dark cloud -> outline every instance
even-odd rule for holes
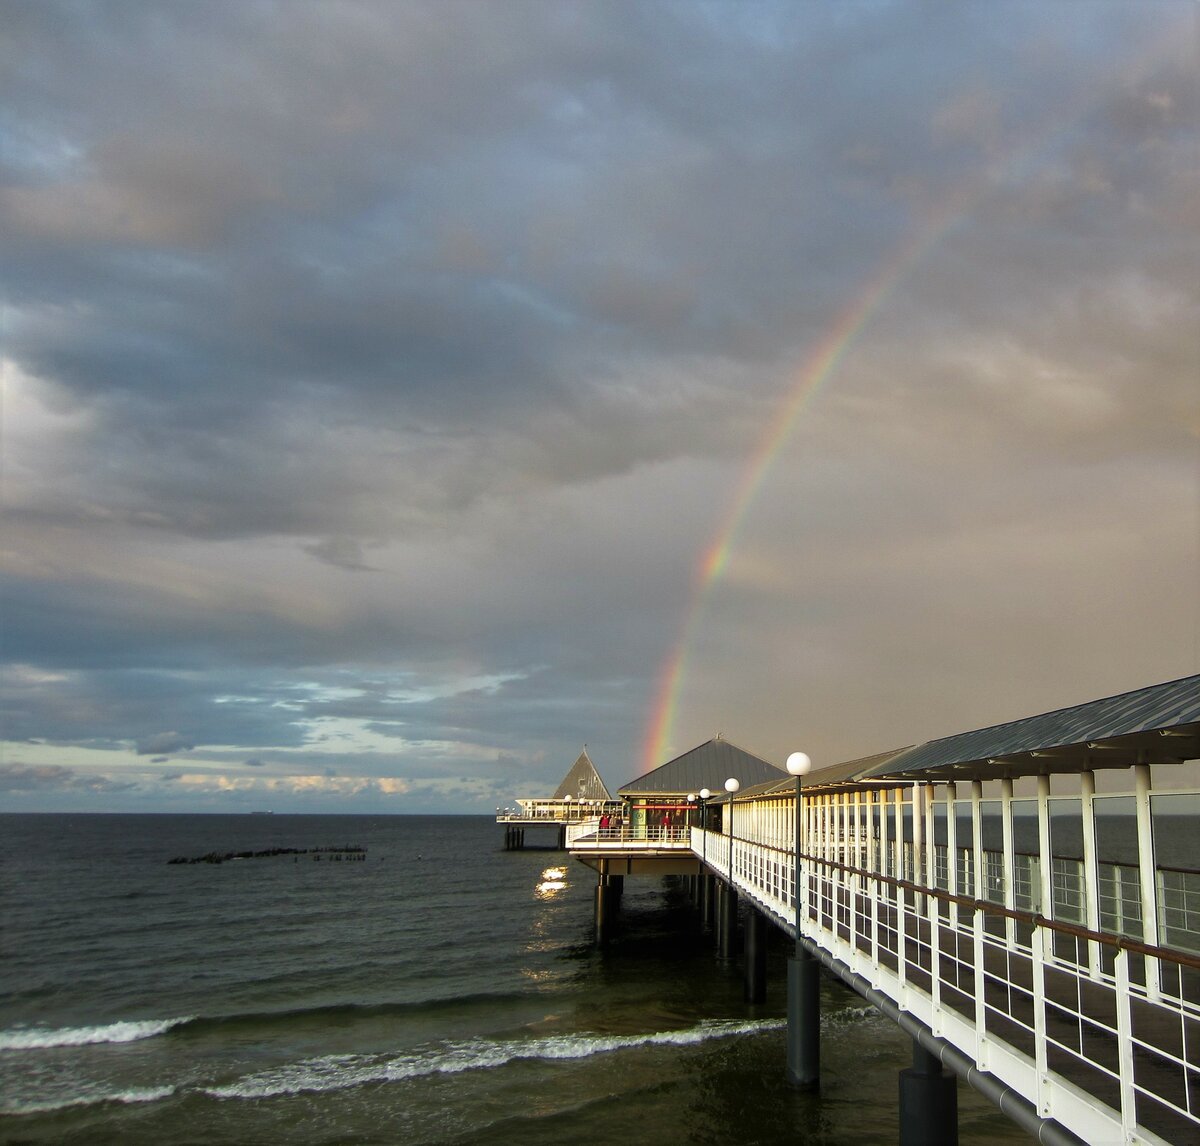
[[[370,570],[371,566],[366,562],[362,544],[352,538],[339,537],[326,539],[301,548],[318,559],[343,569],[365,571]]]
[[[106,777],[56,765],[35,765],[8,764],[0,766],[0,791],[12,793],[47,793],[60,792],[106,794],[132,790],[136,785],[110,779]]]
[[[690,648],[676,747],[747,721],[746,745],[789,749],[793,691],[814,695],[821,752],[874,751],[935,691],[947,722],[1011,688],[1018,649],[1074,648],[1094,624],[1160,636],[1125,675],[1074,657],[1072,700],[1196,669],[1194,643],[1167,634],[1161,617],[1193,611],[1200,234],[1194,11],[1185,3],[1107,4],[1087,22],[1041,2],[962,5],[376,4],[235,3],[159,7],[21,1],[7,5],[0,55],[0,296],[6,308],[4,735],[163,759],[182,750],[214,767],[328,770],[387,777],[419,806],[434,806],[455,783],[555,784],[586,738],[617,783],[634,774],[664,665],[681,641]],[[1131,578],[1121,536],[1153,542],[1156,593]],[[732,528],[722,584],[706,594],[698,565]],[[1051,689],[1064,658],[1046,655],[1047,672],[1019,675]],[[759,482],[744,467],[770,451],[778,462]],[[864,727],[862,692],[881,701]],[[993,641],[1012,659],[975,655]]]
[[[135,748],[137,755],[154,755],[164,753],[177,754],[191,750],[195,745],[185,736],[177,732],[171,731],[156,733],[138,742]]]

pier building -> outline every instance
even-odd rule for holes
[[[505,827],[505,850],[519,850],[525,847],[526,832],[532,829],[550,829],[559,849],[564,847],[567,826],[585,822],[597,822],[606,814],[615,815],[620,809],[620,802],[613,799],[587,752],[586,745],[551,797],[523,797],[516,799],[516,808],[496,808],[496,820]]]
[[[956,1142],[956,1079],[963,1078],[1044,1144],[1179,1144],[1200,1142],[1200,675],[811,771],[802,751],[789,759],[789,769],[745,784],[732,767],[724,782],[684,793],[688,827],[665,838],[638,837],[632,825],[602,834],[596,820],[577,821],[566,833],[571,854],[597,871],[596,937],[603,942],[620,898],[612,883],[628,875],[670,873],[683,877],[716,935],[719,956],[742,962],[748,999],[763,998],[765,928],[776,927],[795,942],[788,973],[787,1077],[798,1086],[820,1086],[818,968],[840,979],[899,1024],[913,1040],[913,1064],[899,1079],[900,1140],[906,1145]],[[744,945],[738,942],[738,905],[744,918]]]

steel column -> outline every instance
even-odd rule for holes
[[[817,1089],[820,1079],[820,1023],[819,964],[807,949],[799,946],[788,964],[787,1017],[787,1078],[792,1085],[807,1089]]]
[[[720,888],[720,898],[718,948],[718,956],[724,960],[732,960],[736,958],[738,895],[732,884],[721,883]]]
[[[958,1146],[957,1108],[957,1081],[954,1075],[943,1072],[941,1060],[913,1039],[913,1067],[900,1071],[899,1082],[900,1104],[900,1146]]]
[[[763,1003],[766,998],[766,960],[767,922],[759,910],[750,905],[746,914],[745,941],[745,1001],[752,1003]]]

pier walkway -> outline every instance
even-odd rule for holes
[[[725,794],[686,792],[687,824],[656,835],[652,829],[601,832],[595,820],[567,830],[571,854],[596,870],[598,939],[615,907],[605,887],[625,875],[660,872],[684,876],[731,957],[739,900],[744,910],[747,996],[761,995],[765,926],[773,925],[793,938],[797,952],[789,968],[788,1075],[798,1086],[820,1084],[816,967],[834,974],[899,1023],[914,1040],[914,1064],[899,1080],[901,1142],[955,1142],[954,1076],[962,1077],[1045,1143],[1194,1143],[1200,1140],[1200,675],[798,776],[784,774]]]
[[[586,822],[598,823],[601,816],[608,813],[615,817],[621,810],[621,801],[614,801],[589,756],[585,747],[551,797],[522,797],[517,799],[515,808],[496,808],[496,821],[505,827],[505,850],[520,850],[524,848],[527,830],[550,828],[557,834],[553,837],[560,849],[566,847],[566,832],[570,826]]]

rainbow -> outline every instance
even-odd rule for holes
[[[688,609],[680,637],[661,668],[643,753],[642,773],[667,761],[675,713],[686,678],[687,656],[712,588],[721,580],[745,516],[800,416],[834,374],[860,334],[901,279],[959,221],[969,215],[998,176],[1011,172],[1084,114],[1112,79],[1111,71],[1093,77],[1094,84],[1080,84],[1072,100],[1066,101],[1032,134],[991,163],[988,170],[968,180],[950,194],[938,210],[916,225],[907,239],[881,263],[855,300],[844,308],[799,369],[774,418],[745,467],[729,508],[697,565]],[[1122,77],[1128,87],[1148,73],[1148,68],[1177,42],[1181,32],[1191,35],[1191,20],[1161,28],[1128,60]]]
[[[644,743],[642,773],[666,761],[677,704],[684,684],[688,652],[708,594],[723,575],[743,520],[803,411],[829,379],[882,302],[913,263],[959,217],[959,211],[948,211],[926,226],[885,261],[856,300],[845,307],[800,368],[768,431],[763,435],[744,471],[726,514],[696,568],[690,606],[683,630],[661,673],[649,732]]]

